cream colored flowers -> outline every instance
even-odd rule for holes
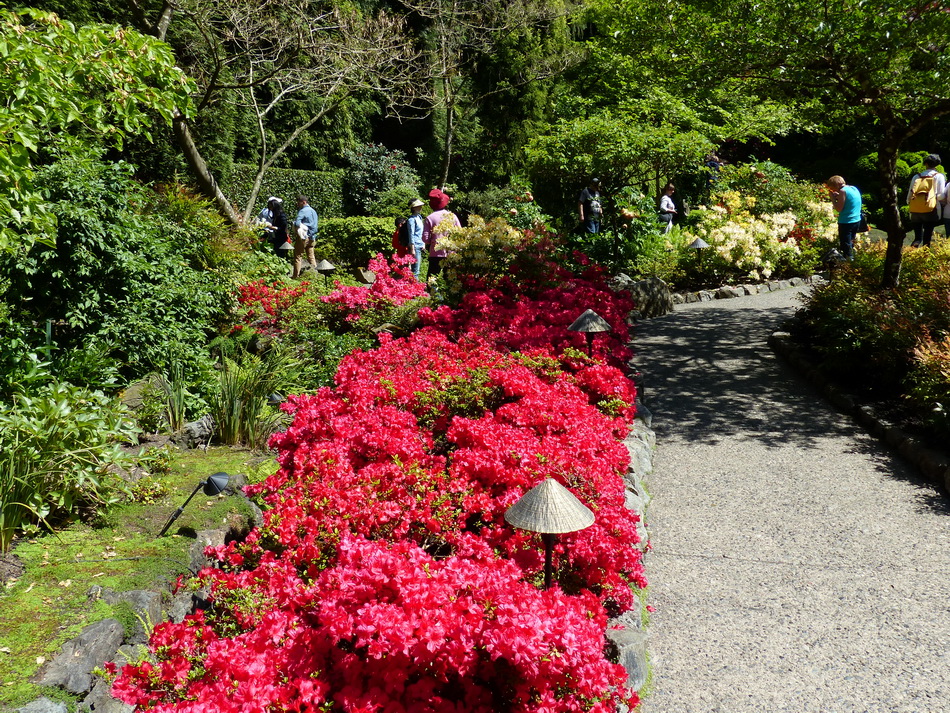
[[[751,211],[755,203],[755,198],[732,191],[721,195],[722,204],[706,208],[700,208],[701,218],[695,228],[685,231],[688,241],[700,236],[708,243],[719,259],[755,280],[768,279],[782,258],[800,254],[800,248],[796,239],[789,239],[798,220],[795,214],[787,212],[754,216]],[[815,206],[814,214],[821,217],[820,224],[815,226],[817,237],[835,237],[834,216],[825,210],[830,205]]]
[[[461,278],[466,276],[475,278],[501,275],[505,273],[523,236],[519,231],[500,218],[487,222],[479,216],[475,215],[469,217],[469,226],[465,228],[455,228],[448,233],[440,243],[449,252],[443,267],[449,285],[459,285]]]

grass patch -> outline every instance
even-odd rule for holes
[[[43,663],[55,657],[61,645],[78,634],[87,625],[113,616],[125,624],[132,613],[86,596],[93,585],[120,591],[135,589],[159,590],[188,569],[190,548],[197,530],[250,527],[251,510],[243,499],[223,495],[211,498],[198,493],[164,538],[155,537],[172,512],[185,501],[197,484],[215,472],[245,473],[252,479],[274,469],[273,458],[264,458],[249,451],[213,447],[205,451],[170,452],[165,473],[152,472],[151,479],[162,484],[168,490],[152,504],[127,502],[116,506],[87,523],[76,522],[56,532],[18,542],[13,551],[26,568],[22,577],[7,582],[0,593],[0,711],[12,710],[43,695],[60,700],[74,700],[62,692],[42,689],[29,681]]]

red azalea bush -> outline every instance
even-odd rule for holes
[[[521,581],[519,569],[476,544],[461,557],[436,560],[408,542],[386,544],[348,536],[339,543],[337,562],[311,580],[271,555],[254,573],[205,570],[202,580],[226,611],[207,618],[200,612],[181,623],[157,626],[150,643],[159,661],[126,668],[112,690],[119,698],[144,710],[194,712],[336,711],[406,713],[493,713],[499,711],[611,711],[623,697],[617,690],[627,675],[623,668],[602,656],[606,619],[596,601],[588,596],[568,596],[557,590],[541,591]]]
[[[503,349],[522,350],[534,347],[549,347],[560,353],[569,346],[587,352],[585,334],[570,331],[566,328],[589,308],[610,323],[611,332],[596,334],[592,340],[592,356],[614,366],[623,366],[632,355],[627,345],[629,334],[625,316],[635,307],[628,293],[615,293],[607,286],[601,271],[593,269],[586,271],[583,276],[574,276],[558,267],[557,286],[542,285],[540,289],[527,293],[508,278],[502,279],[497,286],[467,292],[457,310],[444,306],[435,309],[425,308],[419,312],[423,323],[434,326],[449,335],[456,336],[463,333]]]
[[[600,360],[626,361],[625,303],[595,279],[560,276],[561,289],[535,284],[532,296],[515,297],[493,288],[469,294],[456,313],[443,307],[427,314],[428,326],[401,340],[382,335],[378,349],[350,353],[339,365],[335,388],[289,399],[283,407],[294,416],[291,426],[271,439],[280,467],[277,473],[246,491],[267,505],[264,524],[243,541],[212,550],[222,568],[204,570],[192,585],[209,589],[214,613],[156,627],[151,643],[153,660],[124,668],[113,689],[116,696],[147,711],[220,711],[607,711],[638,698],[624,687],[626,672],[604,656],[607,615],[629,610],[635,603],[634,588],[645,586],[634,514],[625,508],[623,476],[630,458],[622,442],[633,414],[634,388],[617,368]],[[503,513],[526,491],[550,477],[563,484],[595,512],[595,525],[558,539],[556,588],[538,591],[543,567],[540,536],[506,526]],[[412,299],[403,279],[377,266],[379,289],[370,299],[343,288],[331,300],[351,315],[372,307],[372,300]],[[616,331],[597,337],[593,359],[567,326],[589,306],[606,318]]]
[[[282,319],[286,310],[306,293],[309,285],[306,280],[294,285],[285,285],[275,282],[269,284],[263,280],[257,280],[239,287],[238,302],[244,309],[238,328],[252,324],[259,332],[272,335],[280,333]]]

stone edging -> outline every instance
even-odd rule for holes
[[[638,515],[637,531],[640,538],[641,551],[646,551],[649,540],[645,517],[651,498],[645,484],[646,479],[652,474],[656,441],[656,437],[651,428],[652,418],[650,411],[637,399],[634,424],[623,442],[630,454],[630,463],[625,477],[625,503],[627,508]],[[638,692],[647,683],[649,668],[647,653],[647,634],[643,627],[643,611],[635,609],[609,620],[606,634],[617,653],[619,662],[628,672],[627,687]],[[640,606],[645,607],[646,603],[641,599]]]
[[[808,360],[804,353],[792,340],[789,332],[777,331],[770,335],[768,343],[772,350],[799,372],[820,391],[827,400],[862,426],[867,432],[886,443],[917,468],[928,481],[950,493],[950,456],[932,449],[922,442],[903,431],[899,425],[884,418],[871,407],[857,403],[854,398],[839,389],[825,378],[812,362]]]
[[[775,291],[808,284],[820,284],[826,281],[822,275],[814,275],[805,277],[795,277],[784,280],[769,281],[761,284],[745,284],[734,286],[724,286],[714,289],[680,293],[676,292],[672,293],[673,304],[704,302],[720,299],[726,299]]]

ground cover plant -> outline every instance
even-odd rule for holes
[[[604,285],[604,275],[594,268],[576,276],[525,248],[503,277],[479,275],[457,315],[447,307],[422,313],[425,326],[404,339],[381,334],[378,348],[355,351],[342,360],[332,388],[289,398],[283,409],[294,417],[290,427],[272,438],[280,470],[248,491],[266,505],[265,523],[245,540],[215,550],[221,568],[206,570],[185,586],[209,587],[215,610],[155,629],[151,658],[117,672],[114,694],[147,710],[261,710],[290,704],[328,710],[533,711],[611,710],[619,702],[636,703],[636,696],[624,688],[625,670],[604,657],[606,617],[637,606],[635,592],[645,584],[633,517],[624,507],[623,475],[629,458],[621,441],[633,416],[634,389],[617,366],[626,356],[628,305]],[[524,492],[548,477],[556,478],[596,511],[597,521],[590,529],[563,537],[557,549],[557,588],[541,592],[540,537],[506,527],[502,513]],[[613,328],[587,356],[584,338],[565,329],[581,311],[579,301],[597,305]],[[515,292],[504,308],[487,316],[471,306],[491,302],[490,290]],[[348,309],[363,309],[362,301],[346,301],[340,294]]]
[[[82,520],[59,524],[55,533],[39,532],[18,538],[13,553],[0,563],[0,710],[13,710],[43,695],[74,707],[76,700],[62,690],[39,687],[30,680],[44,662],[52,660],[64,642],[79,634],[86,625],[114,616],[130,627],[136,622],[132,612],[87,596],[92,584],[118,591],[149,589],[168,592],[168,584],[187,569],[195,531],[225,527],[248,531],[251,517],[248,505],[235,497],[197,498],[190,503],[167,536],[156,540],[156,536],[174,509],[183,503],[199,480],[215,472],[246,473],[250,481],[266,477],[274,464],[245,450],[212,447],[206,451],[155,450],[138,462],[150,473],[129,487],[119,502]]]

